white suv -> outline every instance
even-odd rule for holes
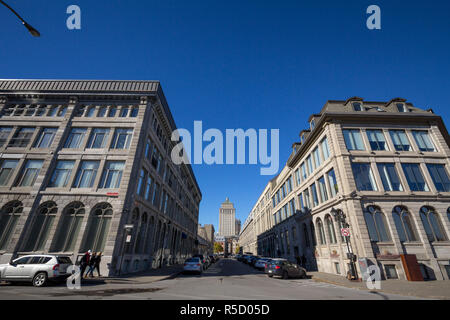
[[[71,275],[67,273],[67,268],[73,264],[69,257],[50,255],[27,255],[11,261],[9,264],[0,264],[0,281],[15,282],[32,282],[33,286],[38,287],[42,287],[50,280],[55,281],[60,280],[64,280]]]

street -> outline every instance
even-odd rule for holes
[[[66,300],[79,299],[156,300],[293,300],[327,299],[378,300],[412,299],[403,296],[358,290],[315,281],[310,279],[293,279],[285,280],[267,277],[264,273],[235,260],[229,259],[222,259],[216,263],[212,265],[201,275],[187,275],[181,274],[172,279],[148,283],[137,283],[132,280],[114,283],[101,283],[82,285],[81,290],[70,290],[63,284],[52,284],[43,288],[36,288],[29,284],[0,284],[0,300],[62,299]]]

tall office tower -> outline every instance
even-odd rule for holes
[[[236,235],[237,237],[240,233],[241,227],[241,221],[239,219],[235,219],[235,229]]]
[[[219,212],[219,234],[222,236],[234,236],[236,235],[235,214],[235,209],[233,203],[230,202],[228,197],[226,200],[221,206]]]

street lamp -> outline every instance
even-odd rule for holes
[[[40,37],[40,35],[39,31],[38,31],[26,22],[18,13],[7,4],[4,1],[0,0],[0,3],[4,5],[6,7],[17,16],[22,23],[27,29],[34,37]]]
[[[356,257],[353,253],[352,248],[351,250],[350,235],[348,232],[348,235],[343,235],[346,241],[348,253],[347,256],[350,260],[351,271],[351,275],[356,281],[358,278],[357,272],[355,264]],[[346,216],[342,210],[333,208],[331,210],[331,214],[333,215],[343,228],[349,228],[350,226],[346,221]],[[342,229],[341,231],[341,236],[342,234]]]

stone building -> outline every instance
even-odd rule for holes
[[[310,269],[345,276],[350,269],[352,255],[356,256],[356,266],[360,278],[365,267],[372,264],[380,267],[383,278],[406,279],[410,266],[406,261],[407,255],[412,255],[424,279],[450,279],[450,182],[448,171],[450,156],[450,138],[442,118],[430,110],[423,110],[400,98],[385,102],[371,102],[356,97],[343,101],[328,101],[319,113],[309,117],[310,128],[300,132],[300,142],[294,143],[292,153],[285,166],[277,177],[270,181],[263,194],[269,190],[271,200],[270,213],[273,221],[268,224],[265,219],[254,219],[263,214],[263,210],[251,212],[254,232],[260,254],[284,257],[294,261],[300,260]],[[347,229],[345,223],[349,223],[349,238],[341,235],[341,229]],[[340,212],[345,213],[345,222],[333,213]],[[262,194],[255,207],[262,203]]]
[[[87,250],[103,253],[102,266],[103,274],[129,273],[179,262],[193,252],[197,233],[199,205],[202,195],[190,166],[173,164],[170,154],[175,142],[171,142],[171,135],[176,126],[159,82],[148,81],[0,80],[0,263],[8,262],[12,257],[35,253],[50,253],[68,255],[75,261]]]

